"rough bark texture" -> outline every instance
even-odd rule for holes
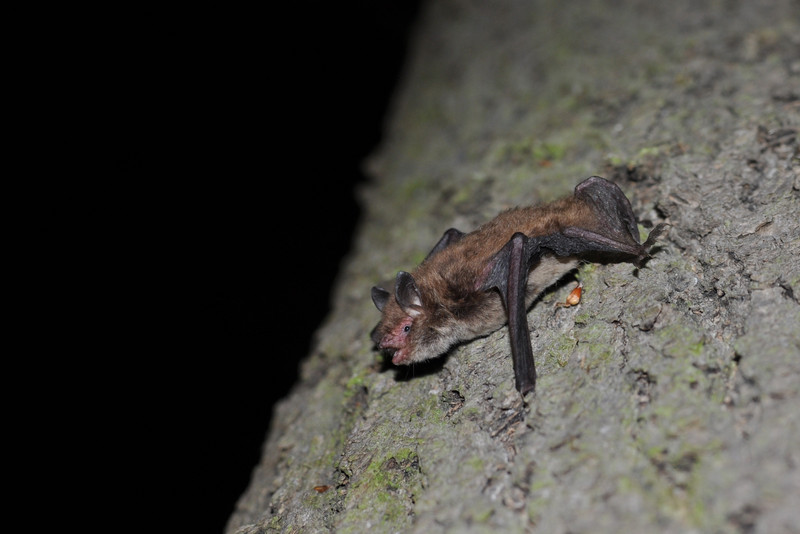
[[[262,461],[228,526],[228,532],[492,532],[797,532],[800,524],[800,185],[798,138],[800,122],[800,4],[794,0],[705,2],[478,2],[439,0],[425,7],[405,77],[387,126],[386,142],[368,163],[374,182],[361,193],[366,214],[335,292],[335,306],[291,396],[277,407]],[[644,229],[661,220],[674,225],[651,261],[639,270],[628,264],[585,265],[575,274],[584,284],[583,302],[575,308],[556,308],[572,287],[575,276],[552,289],[528,313],[539,374],[536,394],[523,403],[515,390],[506,330],[461,346],[431,365],[396,370],[382,364],[368,337],[379,316],[368,297],[371,285],[414,267],[449,226],[470,230],[505,207],[542,202],[570,192],[575,183],[594,173],[615,180],[630,197]]]

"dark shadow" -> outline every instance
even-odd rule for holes
[[[395,380],[398,382],[406,382],[418,378],[440,373],[455,347],[440,356],[432,359],[401,366],[394,365],[387,357],[384,364],[386,366],[383,371],[393,368],[395,373]]]

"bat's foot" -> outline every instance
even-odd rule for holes
[[[647,239],[642,245],[644,249],[648,251],[654,245],[656,241],[671,224],[665,223],[660,223],[654,227],[649,234]]]
[[[665,223],[660,223],[652,229],[645,242],[641,246],[642,251],[638,257],[635,263],[637,267],[642,267],[646,261],[652,257],[650,250],[655,244],[657,240],[671,224]]]

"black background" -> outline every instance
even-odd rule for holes
[[[116,13],[99,40],[108,50],[103,69],[112,171],[136,215],[130,238],[145,250],[135,268],[157,287],[141,332],[169,340],[150,343],[136,361],[141,370],[135,394],[142,404],[126,414],[145,449],[160,459],[149,490],[159,494],[161,512],[174,515],[186,531],[221,532],[260,457],[274,403],[287,394],[297,377],[298,362],[309,352],[313,333],[329,310],[329,294],[343,256],[347,253],[359,214],[353,187],[366,179],[359,165],[379,143],[387,106],[403,65],[409,33],[419,12],[418,2],[354,2],[271,9]]]

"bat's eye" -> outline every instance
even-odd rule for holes
[[[410,325],[405,325],[403,329],[404,330],[402,331],[406,333],[410,331]]]

